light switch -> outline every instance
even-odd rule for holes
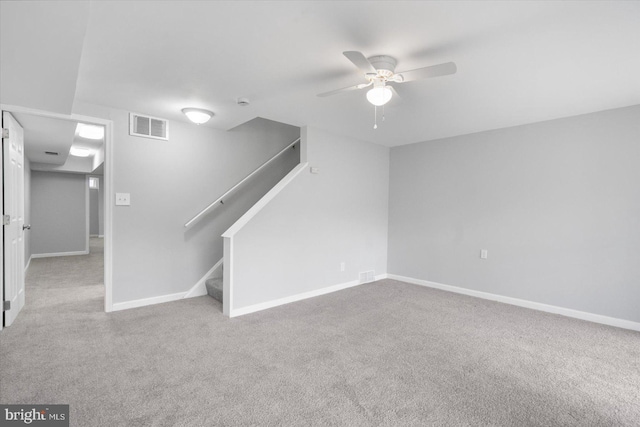
[[[130,206],[130,193],[116,193],[116,206]]]

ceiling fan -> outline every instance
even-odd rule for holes
[[[367,98],[369,102],[376,106],[381,106],[387,103],[391,98],[395,91],[391,84],[399,84],[422,79],[454,74],[456,73],[457,68],[454,62],[450,62],[396,73],[395,69],[397,62],[394,58],[385,55],[373,56],[367,59],[361,52],[355,51],[346,51],[342,53],[348,59],[358,68],[362,71],[367,82],[360,84],[323,93],[316,95],[319,97],[324,97],[345,92],[362,89],[372,86],[374,87],[367,92]]]

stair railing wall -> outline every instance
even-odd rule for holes
[[[227,198],[243,184],[249,180],[258,173],[288,150],[300,142],[300,138],[298,138],[285,147],[240,181],[215,200],[184,224],[184,227],[188,229],[204,218],[208,214],[220,205],[224,204],[224,200]]]

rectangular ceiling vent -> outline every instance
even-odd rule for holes
[[[168,134],[168,121],[163,119],[146,116],[134,113],[130,113],[130,135],[156,139],[167,140],[169,139]]]

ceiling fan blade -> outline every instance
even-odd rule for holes
[[[340,93],[347,92],[364,88],[369,86],[374,82],[370,82],[368,83],[364,83],[357,85],[347,87],[331,91],[322,93],[317,95],[319,97],[325,97]]]
[[[348,59],[365,74],[371,73],[375,75],[377,72],[376,70],[362,53],[358,51],[346,51],[342,53]]]
[[[398,92],[396,88],[392,85],[391,84],[387,84],[387,85],[391,90],[393,94],[393,98],[391,99],[402,99],[402,97]]]
[[[457,70],[456,64],[452,62],[421,68],[398,73],[396,75],[400,74],[403,78],[403,82],[408,82],[428,78],[441,76],[455,74]]]

